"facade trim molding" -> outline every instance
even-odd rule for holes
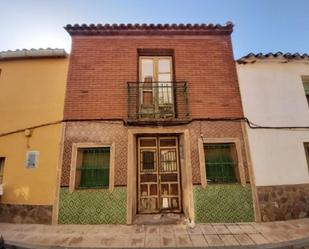
[[[198,141],[199,151],[200,168],[201,178],[201,184],[204,188],[207,186],[207,182],[206,178],[207,174],[205,167],[205,155],[203,147],[204,142],[205,143],[233,143],[235,144],[238,161],[237,170],[238,168],[239,180],[241,185],[244,186],[246,185],[246,181],[245,174],[243,159],[241,151],[241,147],[240,140],[239,138],[205,138],[201,137]]]
[[[189,130],[185,128],[181,129],[182,128],[132,128],[128,130],[128,163],[127,186],[127,224],[132,224],[135,216],[137,212],[137,191],[136,187],[137,177],[137,167],[136,150],[137,146],[136,141],[136,136],[146,134],[176,134],[180,135],[180,143],[183,148],[178,148],[184,157],[180,156],[180,162],[181,180],[182,186],[183,200],[182,204],[184,213],[190,220],[194,220],[194,207],[193,194],[192,173],[191,160],[190,139]]]
[[[76,188],[76,173],[77,165],[80,159],[79,157],[78,159],[78,149],[86,148],[90,148],[109,147],[110,149],[110,160],[109,181],[109,186],[108,191],[112,192],[114,188],[114,184],[115,154],[115,142],[111,142],[113,143],[73,143],[72,146],[72,154],[70,175],[69,188],[69,192],[72,193]],[[102,189],[103,191],[107,189]]]
[[[64,147],[64,143],[66,128],[66,124],[64,121],[62,124],[60,137],[59,146],[60,146],[59,151],[58,158],[57,173],[56,180],[55,191],[54,202],[52,208],[52,223],[53,225],[58,224],[58,220],[59,204],[60,186],[61,186],[60,181],[61,183],[62,166],[63,160]]]

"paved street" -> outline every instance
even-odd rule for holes
[[[155,248],[168,247],[173,248],[180,247],[184,248],[193,247],[224,247],[228,246],[262,248],[285,247],[296,244],[295,248],[309,245],[309,219],[302,219],[282,222],[256,223],[224,224],[198,224],[193,229],[183,225],[134,225],[130,226],[122,225],[58,225],[54,226],[48,225],[37,225],[15,224],[0,223],[0,231],[6,243],[31,248],[53,248],[57,247],[88,248]]]

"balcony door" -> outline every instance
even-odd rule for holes
[[[142,117],[161,118],[174,117],[174,99],[173,95],[172,72],[172,56],[142,56],[139,58],[140,68],[140,107],[139,111]]]

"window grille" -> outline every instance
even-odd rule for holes
[[[80,173],[80,179],[79,188],[92,188],[109,187],[109,176],[110,152],[110,148],[106,147],[107,148],[89,148],[81,149],[82,157],[82,161],[79,169]]]
[[[204,144],[205,160],[206,174],[208,182],[219,183],[231,183],[237,181],[235,173],[235,168],[237,164],[237,159],[235,145],[231,143],[222,143],[218,144]]]

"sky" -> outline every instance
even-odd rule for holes
[[[203,23],[224,24],[228,21],[232,21],[235,26],[232,36],[234,55],[236,59],[251,52],[256,53],[262,52],[264,53],[281,51],[282,52],[290,52],[309,53],[309,0],[0,0],[0,51],[20,49],[41,48],[63,48],[70,52],[71,41],[70,37],[63,28],[66,24],[131,23]]]

